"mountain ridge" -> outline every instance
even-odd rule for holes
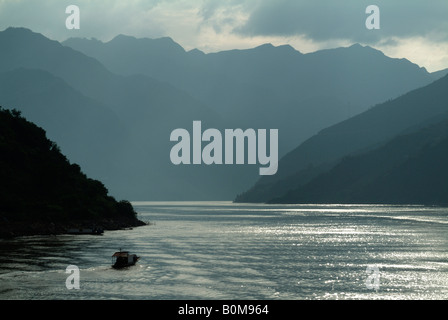
[[[409,132],[400,134],[383,145],[368,152],[344,157],[341,161],[330,170],[318,176],[306,184],[296,189],[291,190],[281,197],[268,201],[268,203],[336,203],[401,204],[439,205],[448,206],[448,171],[445,164],[448,160],[448,112],[441,116],[437,123]]]
[[[222,174],[218,172],[211,175],[192,168],[175,169],[169,161],[170,132],[176,128],[191,126],[192,121],[201,118],[210,125],[219,128],[220,119],[215,112],[187,93],[171,85],[143,75],[122,76],[114,74],[93,58],[71,48],[65,47],[25,28],[13,28],[0,33],[0,43],[3,49],[0,53],[0,73],[21,70],[41,70],[65,82],[66,86],[64,90],[77,94],[75,99],[79,101],[89,99],[94,104],[103,105],[108,113],[115,114],[121,124],[115,128],[125,127],[125,137],[112,135],[108,138],[99,116],[96,131],[91,135],[106,136],[106,141],[95,144],[95,139],[86,137],[79,139],[77,155],[70,154],[76,159],[85,159],[83,166],[89,174],[106,183],[112,194],[133,200],[171,198],[182,196],[207,194],[213,189],[214,181]],[[23,89],[19,81],[13,90],[3,91],[0,97],[0,102],[4,101],[4,107],[21,109],[21,105],[34,106],[31,95],[18,96],[13,93]],[[37,120],[44,128],[58,121],[65,115],[55,113],[44,119],[38,113],[31,115],[25,110],[31,121]],[[51,137],[57,141],[64,151],[72,147],[63,141],[70,141],[65,138],[69,133],[64,127],[58,133],[51,129]],[[191,172],[198,172],[198,176],[202,177],[203,184],[195,183],[185,191],[182,180],[190,180]],[[53,101],[59,92],[40,92],[40,101]],[[75,122],[71,127],[71,140],[84,136],[76,133]],[[109,153],[99,153],[104,144],[110,145]],[[32,91],[39,87],[39,79],[35,79],[36,87],[29,86],[26,90]],[[118,159],[106,157],[111,152],[118,154]],[[173,180],[168,176],[177,177],[178,184],[169,184]],[[82,119],[82,108],[71,108],[80,112],[77,116]],[[82,132],[86,129],[80,122],[77,130]],[[62,105],[64,96],[59,96]],[[31,50],[32,46],[39,46],[35,50]],[[90,153],[86,160],[85,151]],[[30,101],[22,101],[28,96]],[[57,108],[55,100],[52,108]],[[47,108],[42,103],[40,107]],[[86,148],[82,150],[84,143]]]
[[[304,54],[289,45],[274,46],[269,43],[246,49],[235,49],[209,53],[200,53],[196,50],[182,52],[174,50],[165,52],[162,56],[159,49],[152,45],[144,47],[139,46],[144,40],[154,43],[155,39],[129,37],[127,47],[115,52],[110,49],[114,40],[91,46],[88,39],[69,38],[62,43],[97,59],[114,72],[125,75],[140,73],[171,84],[187,92],[213,109],[231,126],[251,128],[277,128],[280,132],[281,146],[279,152],[283,155],[320,130],[366,110],[373,105],[394,98],[411,90],[433,82],[435,76],[411,62],[387,57],[379,50],[357,44],[347,47],[322,50]]]
[[[110,230],[141,226],[147,224],[137,219],[137,214],[130,203],[126,200],[116,201],[101,182],[87,177],[81,170],[80,166],[71,162],[61,153],[57,144],[47,138],[44,130],[21,116],[20,112],[16,110],[5,110],[0,107],[0,152],[2,156],[0,160],[0,222],[0,238],[42,234],[57,234],[66,233],[72,228],[86,228],[95,227]]]
[[[271,177],[263,177],[250,189],[237,197],[236,202],[263,202],[280,197],[289,190],[296,189],[312,180],[318,175],[330,169],[344,156],[369,150],[391,139],[402,132],[422,123],[428,124],[435,121],[448,110],[448,96],[446,88],[448,88],[448,74],[442,78],[424,87],[413,90],[408,93],[390,101],[375,106],[363,113],[323,130],[300,145],[280,160],[278,174]]]
[[[153,54],[163,60],[149,58],[143,54],[144,60],[134,59],[145,52],[129,46],[106,52],[114,69],[102,60],[56,42],[27,29],[22,28],[0,32],[0,72],[18,72],[18,68],[45,70],[66,83],[65,89],[81,104],[104,106],[104,111],[116,117],[109,126],[113,129],[114,125],[121,130],[117,137],[112,134],[107,138],[108,129],[98,122],[98,136],[102,135],[113,157],[107,157],[88,135],[80,135],[79,147],[86,143],[85,151],[78,147],[76,159],[84,158],[87,150],[91,157],[82,164],[86,171],[107,184],[113,194],[134,200],[232,200],[236,194],[248,189],[259,178],[256,166],[175,166],[169,161],[170,143],[169,138],[171,131],[178,128],[191,128],[192,121],[201,120],[204,126],[221,130],[233,128],[262,128],[279,130],[279,155],[284,155],[321,130],[368,109],[372,102],[378,103],[433,81],[432,76],[417,66],[379,55],[361,46],[339,50],[339,56],[333,57],[327,52],[319,53],[324,59],[311,54],[303,54],[289,46],[264,46],[241,51],[231,51],[209,54],[181,49],[171,38],[163,38],[162,42],[175,49],[167,53],[163,47]],[[52,136],[67,151],[66,141],[77,139],[76,130],[84,130],[82,122],[74,122],[65,131],[61,129]],[[19,98],[13,91],[1,93],[0,101],[7,101],[7,107],[20,109],[19,102],[31,106],[32,98],[28,93]],[[52,108],[57,108],[56,101],[63,103],[63,97],[46,90],[36,93],[44,111],[44,101],[52,101]],[[44,121],[53,126],[61,117],[61,123],[68,120],[55,112]],[[117,38],[133,44],[140,44],[139,39],[127,36]],[[345,51],[352,52],[357,58],[353,59],[345,55]],[[82,119],[82,107],[73,119]],[[27,90],[39,89],[37,77],[35,88],[28,86]],[[356,50],[368,55],[356,56]],[[94,132],[94,122],[87,131]],[[93,40],[98,46],[103,46],[101,41]],[[15,82],[16,89],[20,90],[20,83]]]

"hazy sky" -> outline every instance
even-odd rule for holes
[[[408,59],[432,71],[448,68],[448,0],[257,0],[105,0],[0,0],[0,29],[3,30],[10,26],[26,27],[43,34],[52,39],[61,41],[71,37],[94,37],[106,42],[119,34],[153,38],[169,36],[188,50],[195,48],[208,52],[214,52],[229,49],[240,49],[252,47],[268,42],[276,45],[289,44],[303,53],[315,51],[320,49],[351,45],[356,42],[382,50],[388,56]],[[65,26],[66,15],[65,8],[72,4],[77,5],[81,12],[81,23],[80,30],[67,30]],[[369,15],[365,12],[367,5],[376,4],[380,10],[380,30],[368,30],[365,25],[365,21]]]

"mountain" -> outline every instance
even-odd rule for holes
[[[278,198],[269,201],[269,203],[357,203],[380,204],[405,204],[448,205],[448,154],[448,113],[444,113],[442,121],[417,130],[411,133],[404,133],[392,139],[382,146],[366,153],[345,157],[329,171],[318,176],[306,184],[295,189]]]
[[[108,229],[145,225],[136,218],[136,213],[128,201],[118,201],[108,195],[108,191],[103,184],[99,181],[88,178],[81,170],[79,165],[70,163],[60,151],[58,145],[47,138],[44,130],[23,118],[17,110],[11,111],[0,109],[0,176],[0,237],[4,237],[24,235],[64,233],[72,227],[87,227],[95,225]]]
[[[107,173],[117,171],[124,160],[120,148],[116,146],[122,146],[127,143],[129,132],[124,123],[114,111],[99,102],[85,96],[71,87],[63,80],[46,71],[38,69],[30,69],[21,68],[0,73],[0,96],[2,105],[18,108],[26,118],[31,120],[38,125],[44,127],[49,138],[53,141],[57,141],[65,155],[72,161],[78,163],[89,176],[102,179],[107,183]],[[109,161],[103,161],[106,157]]]
[[[191,132],[193,120],[201,120],[203,128],[230,129],[238,128],[279,129],[279,154],[283,155],[320,130],[365,110],[373,103],[378,103],[433,81],[433,75],[406,60],[391,59],[374,49],[357,45],[304,55],[290,46],[273,46],[269,44],[246,50],[235,50],[206,54],[198,50],[186,51],[170,38],[154,39],[138,39],[121,35],[106,44],[98,41],[78,40],[79,49],[67,47],[73,40],[62,44],[25,28],[9,28],[0,33],[0,81],[3,87],[0,91],[0,102],[5,108],[21,110],[28,119],[43,127],[69,158],[80,164],[88,175],[105,183],[113,196],[135,200],[230,200],[238,193],[248,189],[258,178],[258,165],[173,165],[170,160],[170,151],[174,143],[169,140],[173,129],[183,128]]]
[[[404,59],[393,59],[370,47],[364,47],[358,44],[345,48],[339,48],[303,54],[288,45],[276,46],[265,44],[258,47],[244,50],[232,50],[206,54],[198,50],[186,51],[170,38],[152,39],[120,35],[106,43],[93,39],[72,38],[61,43],[98,60],[115,73],[124,75],[143,74],[171,84],[203,102],[219,114],[228,127],[279,129],[279,154],[284,155],[320,130],[349,118],[366,110],[371,106],[399,96],[409,91],[431,83],[440,74],[434,75]]]
[[[434,72],[431,73],[432,77],[433,75],[434,80],[440,79],[441,78],[448,74],[448,68]]]
[[[9,28],[0,33],[0,81],[3,87],[0,91],[0,102],[6,108],[17,108],[32,121],[48,130],[50,136],[71,159],[78,161],[89,175],[106,183],[111,194],[133,200],[228,199],[234,195],[234,184],[247,188],[256,176],[257,169],[253,165],[250,172],[240,167],[222,167],[175,166],[170,162],[169,154],[173,144],[170,140],[170,132],[177,128],[190,129],[194,120],[202,120],[204,126],[219,128],[224,127],[218,114],[200,101],[174,86],[143,75],[122,76],[109,71],[98,61],[30,30],[22,28]]]
[[[95,39],[90,40],[78,38],[71,38],[63,42],[63,44],[98,60],[114,73],[126,75],[142,74],[149,74],[141,70],[151,70],[151,74],[156,75],[154,78],[168,80],[169,78],[183,74],[191,73],[194,69],[190,68],[187,73],[189,56],[182,47],[170,38],[150,39],[138,39],[133,37],[122,35],[118,35],[112,41],[105,43]],[[124,59],[118,59],[119,55]]]
[[[329,171],[345,157],[351,156],[372,150],[387,142],[406,131],[420,128],[431,124],[441,119],[448,110],[448,75],[424,87],[412,91],[396,99],[375,106],[361,114],[323,130],[300,145],[280,160],[278,173],[274,176],[262,178],[250,189],[237,197],[236,202],[266,202],[276,198],[280,198],[289,192],[306,185],[322,174]]]

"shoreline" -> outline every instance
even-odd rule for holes
[[[70,229],[86,229],[96,227],[106,231],[125,230],[125,229],[149,225],[151,224],[137,219],[122,218],[120,219],[82,220],[83,221],[58,222],[48,221],[46,222],[36,221],[4,222],[0,224],[0,240],[5,240],[24,236],[53,235],[74,234],[69,232]]]

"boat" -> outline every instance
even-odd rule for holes
[[[112,267],[116,269],[124,268],[127,267],[135,265],[139,258],[136,254],[131,254],[127,251],[121,251],[121,248],[119,252],[115,252],[112,256]]]

